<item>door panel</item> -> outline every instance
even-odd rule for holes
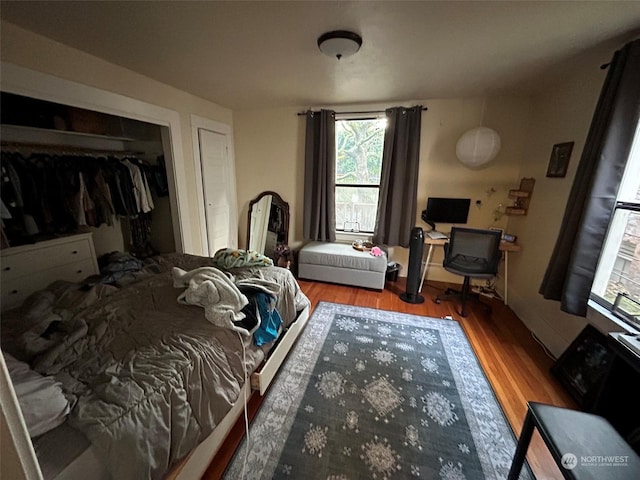
[[[205,216],[207,227],[207,236],[209,256],[213,256],[215,252],[222,248],[232,247],[234,243],[233,239],[236,226],[230,216],[232,197],[235,193],[235,185],[232,185],[232,178],[230,169],[227,143],[228,139],[226,135],[200,128],[198,129],[205,208]]]

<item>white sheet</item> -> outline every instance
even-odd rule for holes
[[[43,434],[61,425],[65,420],[70,410],[70,405],[62,390],[60,383],[50,376],[44,376],[31,369],[28,364],[20,361],[7,353],[3,352],[7,366],[29,433],[32,438]]]

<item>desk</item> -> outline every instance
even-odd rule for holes
[[[427,278],[427,274],[433,253],[434,246],[444,246],[448,241],[448,239],[432,239],[425,235],[424,244],[428,245],[427,256],[422,275],[419,291],[421,293],[425,279]],[[505,279],[504,282],[504,304],[508,306],[508,252],[513,251],[520,251],[520,246],[514,243],[501,241],[500,246],[500,250],[504,252],[504,259],[505,263],[504,274]]]

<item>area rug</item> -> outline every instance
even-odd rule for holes
[[[307,326],[267,394],[244,440],[227,469],[225,479],[323,479],[340,480],[370,478],[381,480],[400,478],[415,479],[505,479],[517,444],[513,433],[461,326],[455,321],[339,304],[320,302],[314,311]],[[529,470],[524,469],[521,478],[531,479]]]

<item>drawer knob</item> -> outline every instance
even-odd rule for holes
[[[17,294],[18,292],[18,290],[13,290],[9,293],[13,294]]]
[[[78,253],[78,252],[79,251],[76,250],[72,251],[72,255],[73,253],[74,255]]]
[[[6,271],[10,271],[11,269],[11,267],[6,267],[2,270]]]
[[[81,269],[77,271],[78,274],[82,273],[82,270]]]

